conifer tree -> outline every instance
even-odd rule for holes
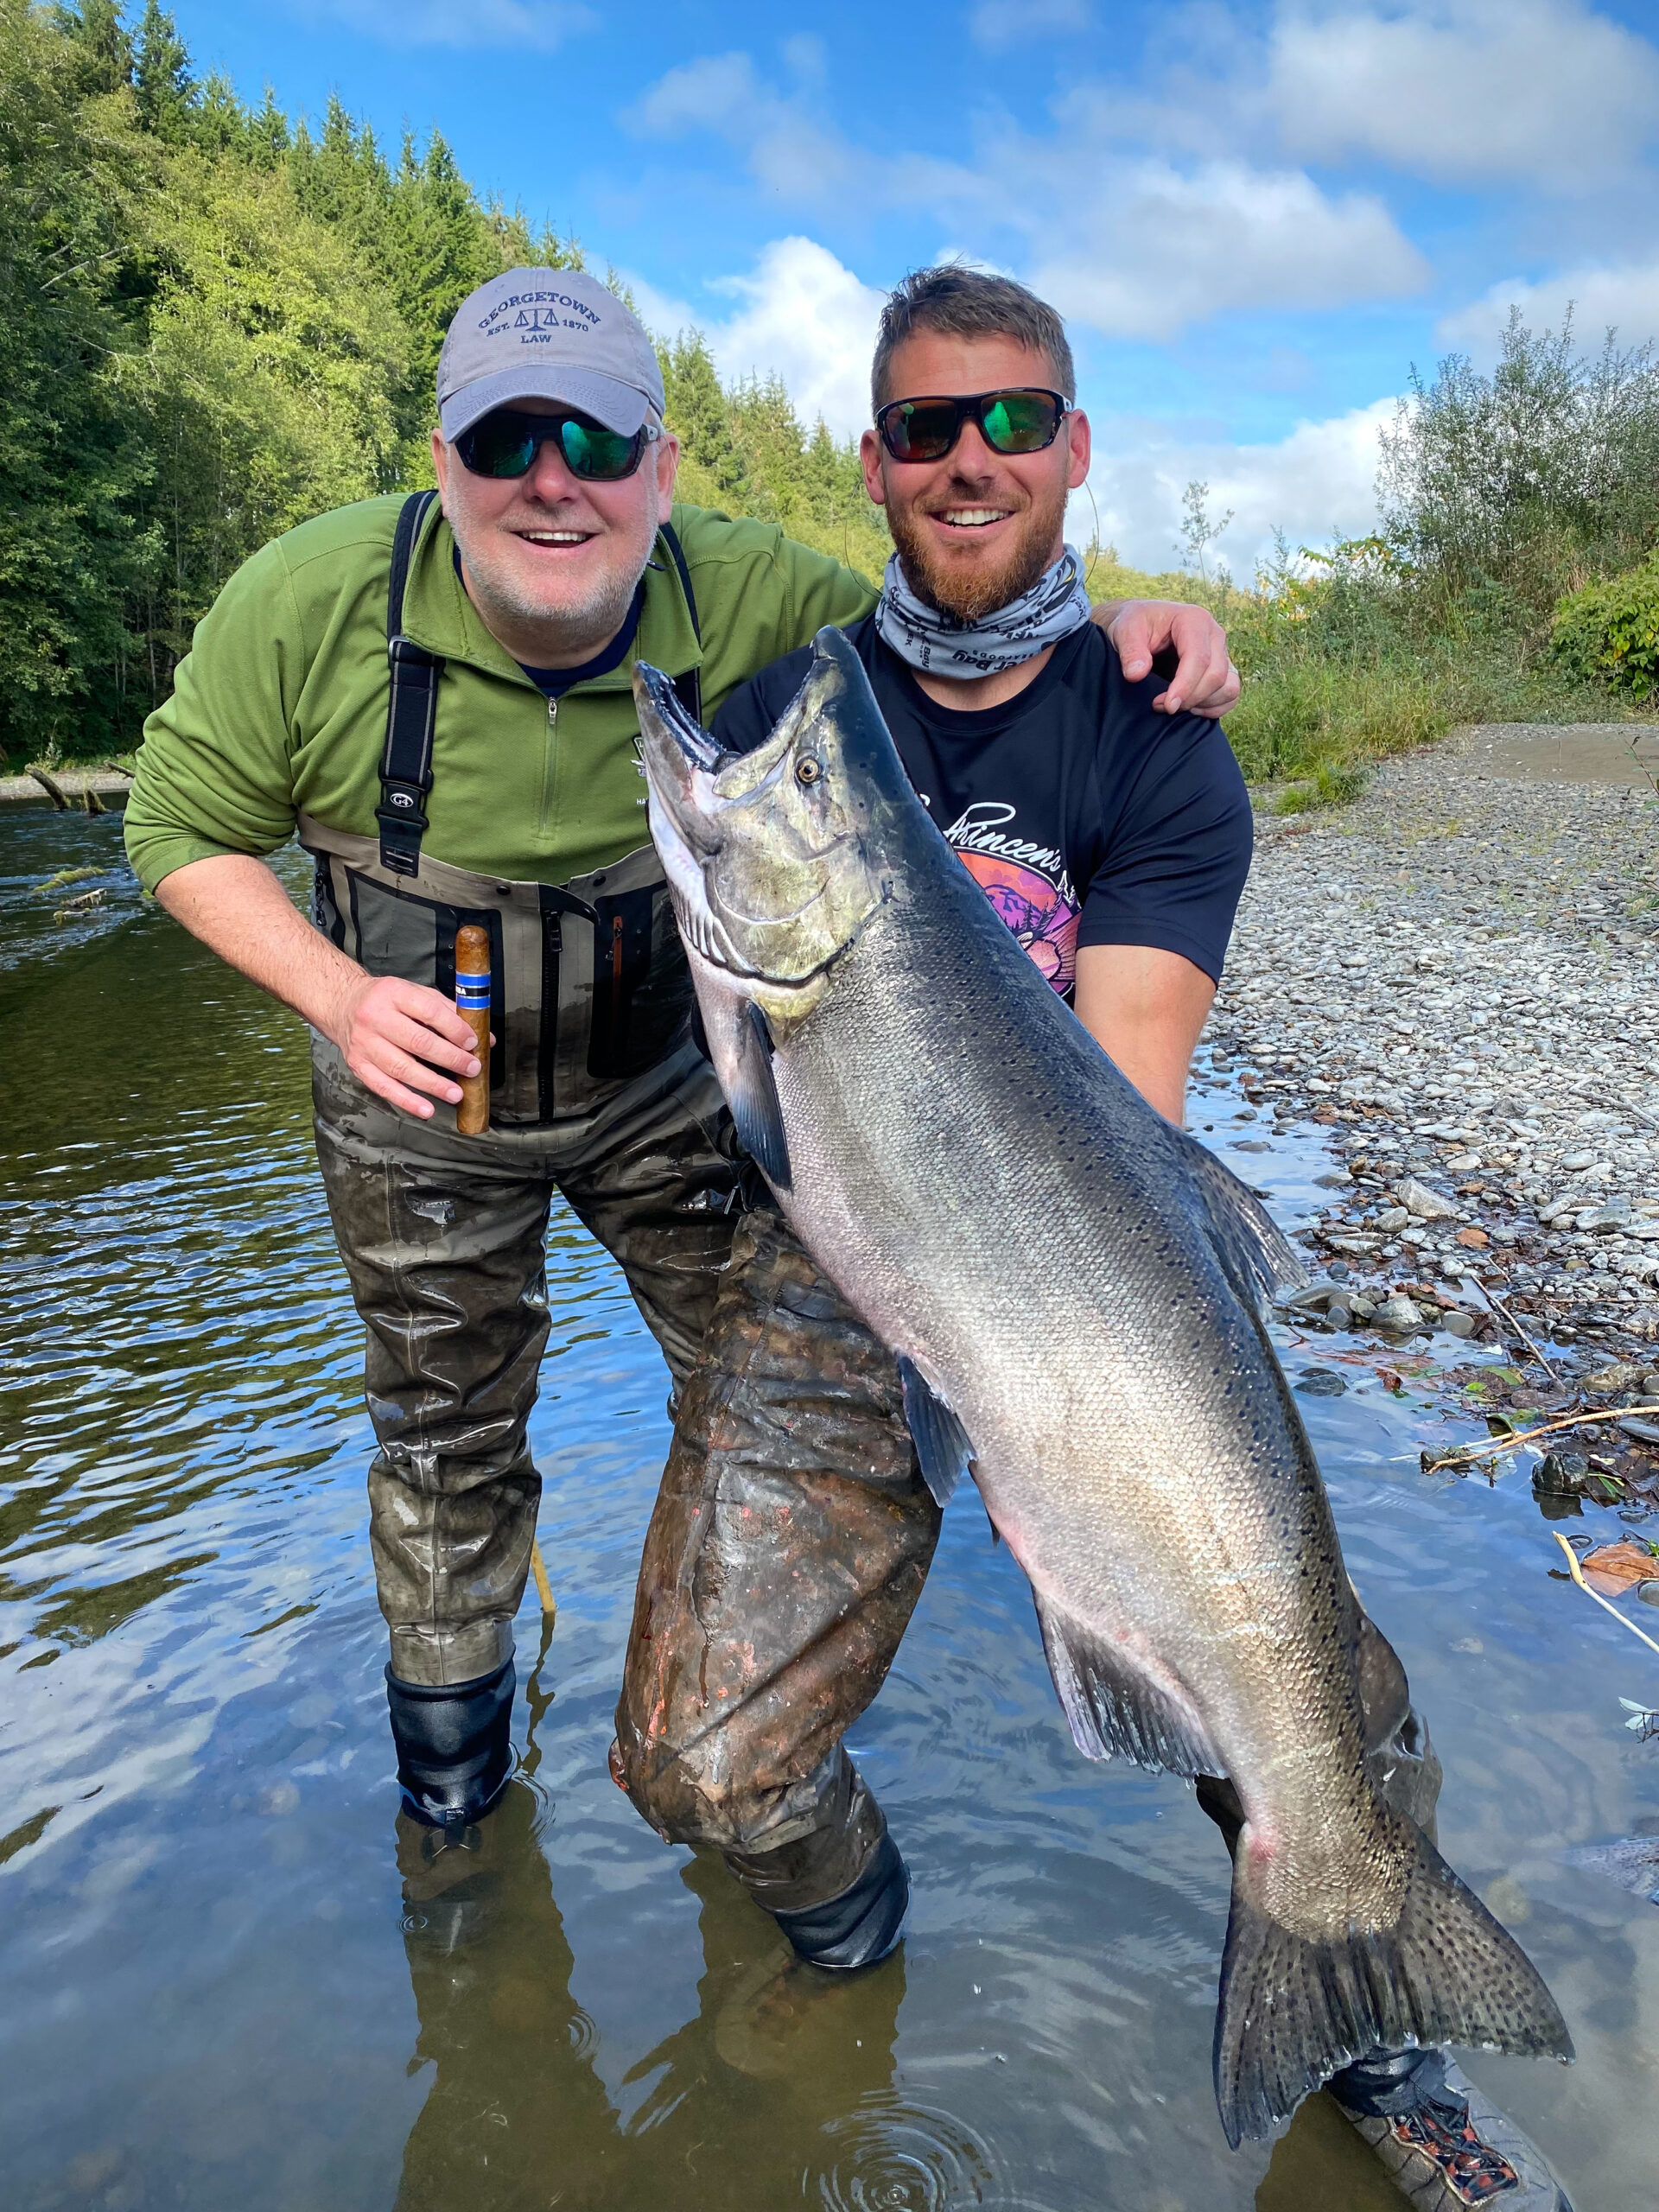
[[[109,92],[131,81],[134,58],[131,41],[123,23],[119,0],[82,0],[79,10],[61,9],[57,19],[78,48],[78,77],[81,88],[92,94]]]
[[[181,143],[190,136],[194,102],[187,49],[178,35],[174,17],[155,0],[148,0],[137,41],[133,81],[141,125],[156,137],[170,143]]]

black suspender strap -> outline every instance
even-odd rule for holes
[[[671,524],[661,524],[659,533],[671,557],[679,578],[696,638],[701,645],[701,632],[693,589],[681,543]],[[672,679],[672,688],[681,703],[696,721],[702,723],[700,668],[690,669]]]
[[[423,802],[432,784],[432,751],[438,687],[443,662],[402,634],[404,592],[411,553],[436,492],[411,493],[401,509],[394,539],[388,596],[387,631],[390,681],[385,740],[380,770],[381,802],[375,813],[380,830],[380,864],[391,872],[409,877],[418,873],[423,835],[429,825]]]

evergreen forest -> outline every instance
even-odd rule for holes
[[[315,129],[264,100],[250,107],[221,77],[197,78],[169,12],[153,0],[136,14],[109,0],[60,8],[0,0],[0,749],[12,763],[129,749],[219,586],[241,561],[272,536],[334,505],[429,481],[435,359],[450,316],[470,289],[512,265],[582,266],[582,246],[475,193],[440,135],[388,149],[334,103]],[[691,331],[660,344],[671,422],[684,441],[681,497],[779,522],[794,536],[878,574],[888,542],[861,486],[855,447],[801,423],[778,380],[722,386],[702,337]]]

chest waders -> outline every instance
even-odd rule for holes
[[[406,500],[395,532],[386,613],[390,684],[377,839],[338,830],[302,813],[298,836],[315,865],[313,920],[329,939],[372,976],[395,976],[454,997],[456,931],[473,924],[489,934],[495,1044],[491,1054],[491,1131],[529,1130],[594,1116],[688,1036],[694,995],[660,861],[649,842],[606,867],[560,885],[505,880],[453,867],[423,852],[443,661],[403,634],[404,599],[410,555],[436,493],[426,491]],[[695,633],[701,638],[690,575],[675,531],[665,524],[659,533],[677,569]],[[675,690],[693,716],[701,719],[700,674],[692,669],[675,680]],[[556,723],[557,701],[549,700],[550,726]]]
[[[405,1811],[435,1834],[423,1850],[467,1842],[512,1777],[512,1630],[541,1490],[525,1435],[548,1321],[543,1265],[550,1184],[619,1262],[683,1393],[674,1446],[647,1541],[614,1761],[634,1802],[663,1832],[714,1846],[803,1955],[842,1968],[882,1955],[896,1940],[907,1890],[902,1860],[840,1739],[884,1679],[937,1541],[938,1511],[915,1468],[892,1360],[817,1275],[716,1135],[731,1126],[691,1038],[692,988],[658,858],[649,845],[564,885],[505,880],[453,867],[423,852],[443,664],[402,633],[407,567],[433,494],[406,502],[396,532],[386,610],[390,685],[377,837],[346,835],[302,816],[300,837],[315,861],[317,925],[362,967],[454,994],[456,932],[472,924],[488,934],[495,1027],[489,1134],[463,1137],[446,1116],[419,1122],[338,1081],[331,1047],[319,1079],[318,1151],[337,1236],[366,1333],[365,1382],[379,1447],[368,1478],[377,1586],[392,1637],[386,1691]],[[696,619],[682,551],[666,528],[662,538]],[[694,671],[675,685],[689,711],[700,715]],[[650,1078],[657,1066],[677,1071],[659,1098]]]

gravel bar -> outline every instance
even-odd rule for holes
[[[1249,1103],[1281,1122],[1322,1122],[1340,1162],[1326,1212],[1304,1236],[1324,1275],[1295,1305],[1306,1319],[1332,1327],[1432,1328],[1548,1352],[1556,1366],[1601,1365],[1608,1385],[1659,1400],[1659,792],[1626,737],[1607,737],[1615,773],[1594,784],[1529,779],[1510,731],[1505,754],[1479,732],[1382,767],[1357,801],[1337,810],[1259,820],[1255,866],[1206,1039],[1217,1072],[1234,1071]],[[1559,733],[1538,733],[1537,760],[1560,760]]]

